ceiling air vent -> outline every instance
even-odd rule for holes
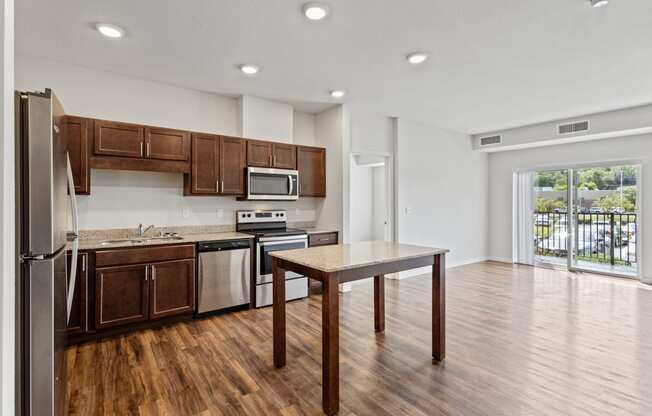
[[[501,144],[502,140],[502,136],[500,135],[494,135],[492,136],[481,137],[480,140],[480,146],[484,146]]]
[[[564,124],[558,126],[558,134],[568,134],[580,132],[589,130],[589,121],[579,121],[581,122],[576,122]]]

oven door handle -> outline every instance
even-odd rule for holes
[[[307,246],[307,237],[304,238],[299,239],[295,239],[297,238],[282,240],[278,239],[280,240],[266,241],[262,240],[256,245],[262,246],[266,246],[284,244],[301,243],[305,243]]]

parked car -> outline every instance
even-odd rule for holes
[[[624,214],[626,212],[624,208],[619,207],[615,207],[610,210],[610,213],[619,214]]]
[[[589,209],[589,213],[594,214],[598,214],[603,213],[603,210],[601,208],[597,207],[593,207]]]

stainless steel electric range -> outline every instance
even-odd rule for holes
[[[256,277],[255,306],[260,307],[271,305],[273,301],[272,292],[272,259],[269,252],[302,248],[308,247],[308,237],[306,231],[297,229],[287,228],[287,212],[283,210],[271,210],[267,211],[237,211],[236,230],[243,233],[254,234],[256,239],[255,263],[256,261],[255,273]],[[286,301],[308,297],[308,278],[292,272],[286,272]]]

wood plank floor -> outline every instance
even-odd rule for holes
[[[626,280],[496,263],[479,263],[449,270],[447,277],[447,359],[441,366],[431,364],[430,311],[430,279],[426,276],[386,282],[386,333],[374,334],[372,279],[341,296],[340,366],[342,415],[652,415],[652,287]],[[288,366],[277,371],[272,364],[272,308],[239,312],[79,345],[68,349],[69,413],[83,415],[107,414],[182,415],[321,415],[321,354],[320,297],[288,303]]]

